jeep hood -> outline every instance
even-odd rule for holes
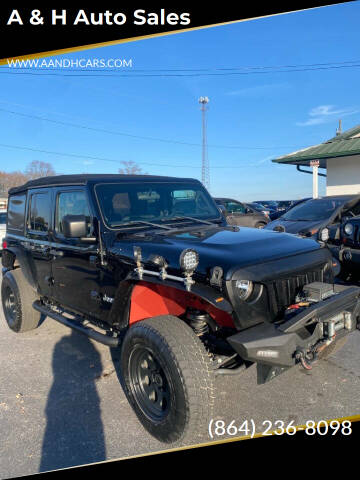
[[[146,263],[151,254],[157,254],[163,256],[169,265],[170,269],[179,269],[179,258],[182,251],[189,248],[196,250],[199,255],[199,265],[195,272],[205,275],[209,273],[209,269],[215,266],[221,266],[224,271],[224,278],[235,267],[240,268],[290,256],[313,251],[317,251],[322,247],[312,239],[305,239],[285,233],[280,233],[275,231],[242,227],[236,231],[215,227],[210,229],[198,227],[189,232],[172,234],[138,237],[134,236],[125,240],[117,240],[110,249],[109,253],[125,256],[133,260],[133,246],[141,246],[143,263]]]

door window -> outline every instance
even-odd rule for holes
[[[245,214],[246,212],[245,206],[240,203],[231,202],[227,202],[226,205],[226,210],[230,213],[234,213]]]
[[[84,215],[86,218],[88,227],[87,236],[91,236],[91,217],[86,195],[84,191],[68,191],[59,193],[57,197],[56,207],[55,222],[55,231],[62,236],[63,232],[63,226],[62,221],[65,215]]]
[[[28,229],[32,231],[39,232],[47,232],[49,228],[50,212],[50,206],[49,195],[48,191],[43,193],[35,193],[31,195],[30,202],[29,214],[28,223]]]
[[[26,198],[26,194],[21,194],[19,195],[14,195],[10,196],[9,200],[8,213],[8,229],[13,230],[22,231],[23,233],[25,222],[25,214]]]

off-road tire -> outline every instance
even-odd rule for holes
[[[41,319],[41,313],[33,309],[32,304],[38,297],[23,275],[21,269],[15,269],[6,273],[3,278],[1,288],[2,303],[5,319],[10,329],[17,333],[29,331],[38,327]],[[14,306],[13,315],[10,314],[9,305],[9,301]]]
[[[193,331],[185,322],[174,316],[166,315],[147,319],[137,323],[130,327],[126,334],[122,345],[121,358],[121,368],[127,397],[140,421],[149,432],[160,441],[167,443],[177,442],[185,438],[195,442],[206,436],[208,423],[211,418],[215,395],[214,390],[214,375],[208,354],[203,344]],[[165,379],[162,385],[168,386],[169,394],[165,404],[169,408],[163,418],[151,418],[144,410],[143,404],[139,392],[139,385],[144,385],[134,373],[137,358],[144,349],[149,352],[162,368]],[[143,369],[143,363],[139,360],[137,369]],[[134,376],[139,380],[134,382]]]

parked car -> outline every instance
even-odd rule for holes
[[[278,202],[274,201],[269,201],[265,200],[263,201],[256,201],[256,203],[258,203],[264,206],[270,210],[270,214],[273,211],[277,211],[278,209]]]
[[[330,236],[335,240],[338,235],[338,228],[343,218],[348,216],[350,217],[360,214],[360,195],[342,195],[338,196],[328,196],[305,201],[292,208],[278,219],[269,223],[266,228],[271,230],[278,229],[282,229],[286,232],[300,235],[300,236],[317,238],[317,234],[322,227],[328,227]]]
[[[260,204],[255,202],[250,202],[252,203],[246,203],[246,205],[263,214],[269,218],[270,212],[271,211],[264,206]]]
[[[286,211],[294,202],[293,200],[289,200],[285,201],[283,200],[281,201],[277,201],[277,210],[280,211]]]
[[[284,209],[272,212],[269,215],[271,221],[275,220],[283,216],[284,214],[297,205],[311,199],[312,198],[308,197],[303,199],[292,201],[290,204],[284,211]]]
[[[258,211],[246,204],[230,198],[214,198],[215,202],[219,205],[222,205],[224,208],[224,215],[228,224],[231,225],[235,225],[251,227],[256,228],[262,228],[269,222],[269,218],[261,212]]]
[[[6,234],[6,230],[7,214],[7,210],[5,209],[0,209],[0,252],[2,249],[3,240]]]
[[[215,375],[238,375],[251,364],[257,364],[257,383],[265,383],[298,363],[309,370],[318,355],[326,355],[339,339],[359,327],[358,315],[360,288],[333,284],[333,261],[329,250],[316,241],[284,233],[231,226],[226,224],[215,203],[201,183],[195,179],[131,175],[84,175],[48,176],[9,190],[8,218],[5,248],[2,255],[3,275],[1,290],[4,317],[10,330],[19,333],[34,330],[46,316],[114,349],[121,346],[119,367],[127,397],[140,421],[151,434],[163,442],[172,442],[207,431],[215,397]],[[121,421],[117,404],[112,398],[114,423]],[[27,363],[24,352],[20,348],[16,353]],[[75,367],[70,363],[63,365],[64,372]],[[83,397],[84,408],[91,407]]]

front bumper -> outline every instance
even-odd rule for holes
[[[238,333],[228,338],[227,341],[244,361],[254,362],[258,364],[258,383],[264,383],[285,370],[295,365],[299,360],[299,353],[316,352],[316,347],[321,344],[331,343],[340,337],[356,329],[360,312],[360,287],[333,285],[333,294],[328,298],[314,303],[288,320],[278,324],[264,323]]]

